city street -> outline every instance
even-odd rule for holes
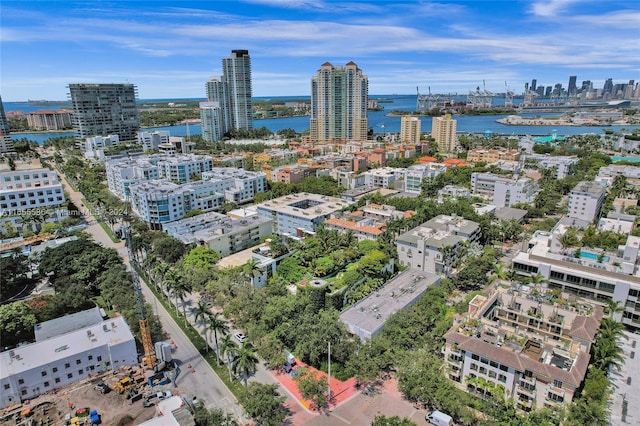
[[[241,407],[232,393],[228,389],[171,317],[162,304],[158,303],[154,295],[142,279],[141,284],[143,295],[146,301],[151,304],[164,329],[170,337],[169,341],[175,344],[172,354],[175,359],[179,360],[181,366],[181,372],[176,381],[179,390],[188,396],[195,396],[204,401],[210,407],[217,407],[232,414],[239,419],[244,419]],[[113,243],[106,233],[91,214],[90,210],[84,203],[84,198],[81,193],[73,190],[64,177],[60,175],[65,191],[83,214],[88,226],[85,231],[92,235],[95,241],[109,247],[116,249],[125,262],[128,268],[130,268],[127,250],[123,242]],[[194,373],[187,367],[188,363],[193,367]]]
[[[368,424],[378,415],[407,417],[419,425],[426,425],[424,418],[426,410],[417,408],[403,398],[397,390],[397,381],[391,380],[386,382],[378,394],[371,396],[358,394],[323,414],[308,409],[289,392],[263,364],[259,362],[256,373],[248,380],[261,383],[278,385],[280,393],[287,398],[285,404],[291,415],[288,420],[291,425],[305,425]],[[183,332],[149,288],[146,282],[141,279],[142,292],[146,302],[150,303],[168,335],[168,341],[174,345],[172,356],[180,362],[181,372],[176,381],[180,393],[188,397],[195,396],[206,402],[208,407],[216,407],[232,414],[243,422],[247,420],[237,400]],[[85,231],[92,235],[95,241],[106,247],[115,248],[130,269],[129,258],[124,242],[113,243],[102,227],[91,214],[82,194],[72,189],[61,174],[61,180],[66,192],[83,214],[88,226]],[[203,324],[196,324],[190,308],[195,305],[200,297],[198,293],[188,294],[185,300],[188,321],[197,329],[201,336],[205,337],[205,329]],[[230,327],[230,333],[244,331]],[[186,366],[190,364],[193,368],[193,372]],[[210,341],[213,351],[215,345]],[[177,307],[182,311],[182,304]]]

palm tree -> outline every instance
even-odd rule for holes
[[[178,308],[178,299],[180,299],[182,306],[183,314],[185,321],[185,327],[187,324],[185,298],[191,291],[191,286],[184,277],[178,275],[178,279],[173,283],[171,290],[172,293],[175,298],[176,314],[177,316]]]
[[[212,315],[212,311],[204,300],[198,300],[196,307],[192,308],[191,312],[194,316],[196,324],[203,320],[204,320],[205,331],[206,349],[207,353],[209,348],[209,343],[208,334],[209,336],[208,318]]]
[[[508,272],[503,263],[495,263],[493,266],[493,272],[491,276],[491,281],[498,279],[502,280],[506,280],[507,278],[507,274]]]
[[[621,313],[624,311],[624,307],[619,303],[621,302],[611,299],[610,299],[606,308],[609,316],[609,318],[613,319],[616,314]]]
[[[157,262],[152,268],[149,274],[154,283],[158,289],[158,290],[162,291],[162,286],[164,282],[165,277],[171,266],[163,262]]]
[[[220,342],[220,349],[221,353],[226,359],[227,364],[229,373],[229,378],[231,382],[232,379],[232,363],[233,359],[237,356],[238,352],[238,347],[229,334],[225,334],[222,338]]]
[[[257,277],[262,274],[262,270],[259,266],[259,262],[256,259],[250,258],[244,266],[243,271],[244,274],[252,285],[254,284],[253,280]]]
[[[232,369],[235,374],[242,374],[243,382],[247,388],[248,377],[254,373],[255,373],[259,360],[251,345],[245,342],[239,347],[237,356],[235,358],[232,363]]]
[[[220,316],[220,313],[215,312],[208,316],[208,329],[214,333],[214,338],[216,349],[216,355],[220,361],[220,351],[218,339],[218,333],[225,335],[229,332],[229,328],[225,319]]]

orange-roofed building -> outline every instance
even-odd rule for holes
[[[384,224],[375,222],[375,221],[366,219],[356,222],[343,219],[331,218],[324,221],[325,228],[329,230],[333,229],[342,232],[352,231],[354,235],[359,241],[368,240],[377,240],[384,232],[383,230]]]
[[[450,158],[443,161],[443,163],[448,167],[461,167],[468,166],[467,162],[463,159],[454,158]]]
[[[423,156],[418,159],[418,163],[421,164],[436,162],[437,159],[435,157],[427,156]]]

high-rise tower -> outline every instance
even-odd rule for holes
[[[132,84],[69,84],[70,98],[73,110],[72,122],[78,138],[83,140],[87,137],[96,136],[105,136],[111,134],[118,134],[120,141],[135,141],[140,124],[136,102],[137,90],[136,86]]]
[[[330,62],[325,62],[311,80],[311,104],[310,139],[317,141],[329,141],[366,140],[368,132],[367,106],[368,100],[368,79],[352,60],[344,66],[334,67]]]
[[[229,128],[233,128],[249,130],[253,129],[252,90],[251,67],[251,62],[248,50],[232,50],[230,57],[222,59],[222,64],[224,79],[227,85],[230,115],[230,124]]]
[[[576,83],[577,79],[577,76],[570,76],[568,84],[568,89],[567,89],[569,97],[570,96],[572,96],[576,94],[577,92],[577,87]]]
[[[432,136],[438,144],[438,148],[440,152],[452,152],[455,150],[457,121],[451,118],[451,114],[447,114],[442,117],[432,117]]]
[[[14,149],[13,139],[11,137],[9,129],[9,125],[6,116],[1,96],[0,97],[0,154],[15,152]]]

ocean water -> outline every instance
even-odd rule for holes
[[[506,117],[506,115],[496,115],[464,116],[456,115],[458,133],[483,133],[488,132],[501,135],[517,135],[550,136],[555,131],[558,135],[565,136],[590,133],[600,134],[605,130],[618,131],[622,129],[629,129],[640,128],[640,126],[611,126],[607,127],[585,126],[512,126],[496,123],[497,119]],[[369,126],[376,134],[399,133],[401,117],[387,115],[393,111],[415,111],[417,107],[417,95],[370,95],[369,99],[387,99],[392,101],[378,104],[384,107],[384,111],[372,111],[368,112]],[[265,127],[273,132],[289,128],[297,132],[302,132],[309,129],[309,116],[277,118],[254,120],[254,128]],[[44,106],[38,106],[17,102],[4,102],[5,111],[21,110],[26,113],[41,109],[56,109],[69,107],[69,103],[51,104]],[[196,124],[148,128],[148,130],[168,130],[172,136],[184,136],[201,134],[201,126]],[[74,136],[73,132],[39,133],[24,133],[11,135],[15,140],[24,137],[40,143],[51,137]],[[431,117],[422,117],[422,132],[430,132],[432,121]],[[276,99],[280,100],[303,99],[309,99],[308,95],[297,97],[264,97],[256,99]],[[558,113],[527,113],[522,116],[533,116],[558,115]],[[161,99],[145,99],[144,102],[168,102],[177,100]],[[494,106],[500,106],[504,104],[503,99],[493,98]],[[458,97],[453,100],[464,101],[466,97]],[[521,100],[515,99],[513,103],[517,104]]]

